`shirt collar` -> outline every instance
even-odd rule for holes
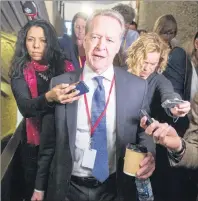
[[[99,76],[99,75],[92,70],[91,67],[89,67],[85,62],[83,73],[84,81],[87,81],[94,78],[94,77]],[[106,80],[111,81],[112,81],[114,74],[114,70],[113,65],[112,65],[108,67],[106,71],[101,74],[100,76],[103,76]]]

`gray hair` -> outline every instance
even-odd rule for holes
[[[135,16],[135,11],[130,5],[119,3],[119,4],[113,7],[112,9],[117,11],[118,12],[122,15],[124,19],[126,24],[129,24],[134,20]]]
[[[100,16],[105,16],[110,17],[116,20],[117,20],[121,27],[121,34],[120,38],[122,39],[124,35],[125,31],[125,24],[124,19],[120,13],[114,10],[110,9],[100,9],[102,10],[98,10],[93,13],[88,19],[86,25],[86,30],[85,28],[86,34],[87,34],[89,30],[91,22],[92,22],[95,17]]]

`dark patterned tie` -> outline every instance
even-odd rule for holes
[[[106,115],[104,115],[94,132],[93,134],[91,146],[93,150],[94,149],[98,151],[97,152],[94,167],[92,173],[92,174],[95,178],[101,182],[105,181],[108,178],[109,174],[108,158],[107,143],[106,119]],[[102,81],[103,81],[103,77],[102,76],[93,77],[95,81],[96,80],[98,84],[98,85],[93,95],[92,102],[91,114],[92,126],[93,126],[103,111],[105,107],[106,102],[105,99],[105,92],[104,87]]]

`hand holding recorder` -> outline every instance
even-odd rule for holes
[[[62,104],[71,103],[74,101],[78,100],[81,96],[82,95],[89,92],[89,88],[88,87],[84,82],[85,81],[79,81],[79,82],[71,84],[62,84],[58,85],[53,88],[48,92],[45,95],[48,102],[54,102],[52,101],[58,102]]]
[[[166,123],[160,123],[157,121],[153,119],[143,110],[143,112],[141,109],[141,115],[146,114],[141,118],[140,125],[141,127],[145,129],[145,133],[149,135],[152,135],[157,143],[162,145],[171,150],[176,151],[180,151],[180,150],[182,147],[182,143],[181,139],[178,135],[175,129]]]
[[[162,103],[162,107],[165,108],[171,109],[170,110],[171,112],[174,116],[179,117],[184,117],[190,110],[191,109],[190,102],[182,100],[176,99],[169,99],[171,100],[166,100],[166,101]]]

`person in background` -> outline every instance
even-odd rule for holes
[[[169,159],[171,166],[178,167],[182,167],[195,169],[197,173],[198,167],[198,90],[194,97],[192,104],[191,118],[190,125],[184,136],[184,138],[181,138],[177,133],[175,129],[166,123],[159,123],[158,121],[154,121],[150,126],[146,126],[145,122],[147,121],[146,117],[141,118],[141,127],[143,127],[144,128],[146,133],[153,136],[157,141],[158,143],[166,148],[168,152]],[[196,174],[195,175],[196,182],[198,185],[198,174]],[[196,200],[198,201],[198,192],[197,194],[197,198]]]
[[[171,40],[176,37],[177,33],[177,23],[173,15],[163,15],[156,20],[153,30],[170,46],[171,50],[169,54],[169,57],[166,70],[163,73],[166,78],[170,80],[173,85],[175,92],[177,92],[182,98],[183,99],[189,101],[192,99],[191,94],[191,88],[195,88],[195,84],[196,86],[198,84],[192,80],[192,74],[193,70],[190,58],[187,54],[183,48],[177,47],[172,48],[171,44]],[[183,136],[185,132],[189,125],[189,121],[187,115],[185,118],[181,118],[176,122],[174,124],[167,119],[167,122],[173,126],[177,131],[180,136]]]
[[[162,40],[158,34],[154,33],[149,33],[141,35],[129,48],[128,51],[127,65],[128,63],[128,71],[147,80],[148,82],[148,101],[150,105],[151,112],[151,116],[156,119],[161,121],[165,121],[167,117],[163,119],[164,116],[167,116],[161,104],[167,100],[175,99],[181,99],[179,94],[175,93],[172,85],[170,81],[162,74],[165,69],[167,64],[168,56],[170,50],[167,44]],[[166,174],[167,166],[169,167],[168,157],[167,156],[164,149],[160,146],[156,145],[156,169],[151,179],[154,195],[157,201],[161,195],[160,191],[164,191],[164,182],[167,180],[165,179],[171,175]],[[189,112],[190,108],[190,104],[187,100],[183,103],[178,105],[174,108],[168,109],[166,112],[174,118],[169,117],[172,121],[178,117],[183,117]],[[161,175],[162,170],[165,174]]]
[[[148,103],[149,101],[152,117],[160,120],[160,113],[162,106],[161,106],[166,100],[175,99],[181,99],[180,95],[174,92],[171,82],[161,73],[165,70],[168,58],[169,48],[167,44],[155,33],[148,33],[139,37],[128,49],[127,54],[127,58],[126,62],[128,67],[128,72],[136,75],[148,81]],[[170,111],[167,111],[170,116],[175,117],[183,117],[189,112],[190,108],[190,104],[187,100],[183,103],[179,104],[174,108],[170,108]]]
[[[186,92],[190,98],[190,100],[193,100],[195,94],[198,90],[198,33],[197,31],[195,35],[191,41],[192,41],[189,46],[188,46],[186,51],[191,61],[192,68],[188,68],[187,77],[188,77],[186,82]]]
[[[170,43],[172,39],[176,37],[178,29],[177,27],[177,23],[173,15],[169,14],[167,15],[163,15],[158,18],[155,22],[154,24],[153,31],[160,35],[160,36],[170,47],[171,49],[171,45]]]
[[[138,27],[136,22],[134,21],[132,21],[129,26],[129,29],[137,31],[137,27]]]
[[[77,12],[79,13],[76,13],[72,20],[72,34],[71,38],[67,35],[65,35],[61,38],[59,40],[60,45],[63,50],[65,53],[67,61],[66,64],[66,71],[71,71],[83,68],[85,61],[85,53],[83,45],[83,40],[85,36],[85,29],[87,18],[88,17],[85,13],[81,12]]]
[[[64,84],[59,85],[48,91],[51,78],[64,73],[64,57],[61,52],[55,30],[51,24],[43,20],[31,20],[19,31],[16,44],[15,52],[12,60],[10,69],[11,87],[19,109],[24,118],[23,125],[22,138],[20,148],[20,152],[24,177],[24,197],[25,201],[30,201],[33,192],[37,169],[37,159],[40,141],[40,135],[44,127],[48,126],[41,121],[44,114],[52,112],[54,104],[53,103],[54,101],[63,102],[69,102],[73,100],[71,96],[76,94],[70,94],[70,99],[64,95],[72,90],[72,87]]]
[[[189,56],[186,54],[185,50],[179,47],[171,47],[171,40],[176,37],[178,29],[177,27],[177,23],[173,15],[167,14],[169,15],[164,15],[159,17],[156,21],[154,25],[153,31],[160,35],[161,38],[168,44],[171,49],[166,69],[162,74],[169,80],[170,80],[174,88],[175,92],[177,92],[182,98],[184,100],[190,101],[190,96],[191,82],[188,80],[192,78],[189,73],[192,72],[192,67]],[[167,176],[169,175],[171,179],[166,179],[166,182],[164,181],[166,188],[167,192],[164,191],[162,186],[160,194],[164,193],[164,196],[170,195],[173,200],[186,200],[190,201],[192,199],[188,196],[191,195],[193,201],[194,200],[193,196],[196,196],[195,190],[196,191],[194,183],[191,180],[191,174],[189,170],[182,170],[184,169],[176,170],[168,167],[167,171]],[[183,118],[179,118],[178,121],[174,122],[171,119],[164,116],[163,119],[168,123],[175,128],[178,134],[182,137],[186,131],[189,126],[189,120],[187,115]],[[165,148],[164,150],[164,155],[167,155]],[[187,188],[187,191],[184,191],[185,188]],[[160,164],[163,169],[162,162],[161,164]]]
[[[84,40],[84,46],[86,54],[86,63],[83,72],[69,72],[52,79],[52,86],[62,82],[71,83],[83,80],[89,88],[89,92],[77,101],[70,104],[63,105],[57,104],[55,106],[56,111],[55,116],[49,114],[44,117],[48,119],[48,128],[42,136],[42,142],[40,151],[39,164],[34,194],[31,201],[39,200],[43,200],[44,192],[38,192],[38,190],[43,191],[48,180],[48,173],[50,174],[49,178],[47,194],[47,200],[52,201],[64,201],[62,200],[79,201],[92,200],[96,201],[131,200],[135,195],[133,189],[133,178],[123,173],[123,166],[125,150],[128,143],[138,143],[147,147],[148,152],[142,162],[136,176],[141,179],[146,179],[151,175],[155,167],[155,161],[153,156],[155,153],[155,146],[151,137],[144,134],[141,129],[139,131],[139,110],[143,108],[147,109],[147,81],[130,74],[124,70],[118,67],[113,67],[113,61],[116,54],[119,50],[122,38],[125,31],[125,26],[123,17],[117,12],[113,10],[99,10],[88,19],[86,27],[86,34]],[[91,152],[97,152],[94,158]],[[124,103],[126,96],[128,101]],[[86,163],[86,157],[88,157],[88,161]],[[98,124],[94,127],[95,122]]]
[[[130,23],[134,20],[135,16],[135,11],[131,6],[126,4],[122,4],[120,3],[112,8],[112,9],[117,11],[124,17],[125,25],[125,33],[123,37],[119,53],[116,56],[114,60],[114,65],[122,67],[125,67],[126,65],[126,55],[127,50],[132,43],[139,37],[139,35],[137,31],[133,30],[130,29]]]
[[[171,40],[176,37],[178,28],[177,27],[177,23],[173,15],[164,15],[159,17],[156,21],[154,25],[153,31],[160,35],[161,38],[168,44],[171,49],[170,54],[169,52],[169,57],[166,70],[163,73],[166,78],[170,80],[173,85],[175,92],[176,92],[185,100],[190,101],[190,98],[188,93],[187,92],[187,88],[186,86],[188,77],[186,73],[190,68],[191,70],[191,65],[190,60],[186,53],[184,49],[177,47],[172,48],[171,44]],[[176,122],[174,124],[167,119],[168,123],[175,127],[180,136],[183,136],[185,132],[189,125],[189,121],[187,116],[184,118],[180,119]]]

